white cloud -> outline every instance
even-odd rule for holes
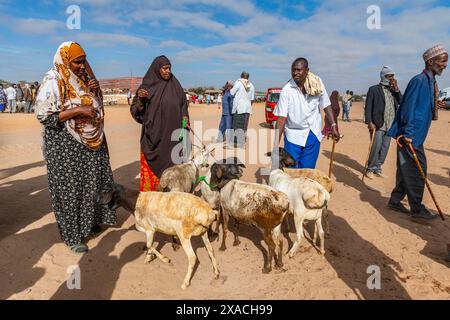
[[[194,47],[182,41],[174,40],[165,40],[167,41],[163,41],[158,45],[162,48],[179,49],[193,49]]]
[[[145,39],[133,36],[123,34],[105,33],[96,33],[86,32],[76,34],[71,37],[73,40],[82,43],[87,43],[93,47],[110,47],[118,45],[128,45],[140,47],[149,47],[149,42]],[[53,38],[53,40],[58,41],[63,41],[68,38],[65,36],[58,36]]]
[[[65,29],[65,25],[63,22],[54,20],[34,19],[33,18],[25,19],[17,19],[10,17],[6,17],[4,16],[0,19],[2,20],[1,24],[10,27],[14,31],[18,33],[24,34],[35,35],[41,35],[54,34],[61,30]]]

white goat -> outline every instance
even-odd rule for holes
[[[322,214],[330,199],[330,195],[320,183],[308,178],[292,178],[286,173],[279,169],[277,169],[271,172],[269,179],[269,185],[275,189],[284,193],[289,199],[294,217],[296,229],[297,238],[288,254],[291,259],[299,246],[303,233],[303,222],[306,220],[315,220],[315,229],[313,242],[316,244],[317,234],[320,239],[320,252],[324,255],[324,232],[322,226]]]
[[[113,190],[103,193],[98,201],[102,204],[112,208],[122,207],[135,215],[137,230],[145,233],[147,241],[146,243],[148,250],[145,262],[149,263],[156,257],[167,264],[171,260],[159,252],[152,246],[155,232],[161,232],[168,235],[176,236],[180,239],[182,246],[188,257],[188,269],[181,287],[183,290],[190,285],[190,281],[197,257],[192,247],[191,241],[191,237],[196,236],[201,236],[212,262],[214,273],[216,280],[220,274],[213,250],[207,235],[207,231],[210,226],[217,217],[218,212],[214,210],[203,200],[189,193],[175,192],[164,193],[160,192],[143,192],[141,193],[127,189],[120,185],[115,184]]]

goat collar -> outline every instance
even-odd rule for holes
[[[203,182],[211,189],[209,190],[216,191],[218,190],[218,187],[215,185],[213,185],[206,181],[206,176],[201,176],[197,178],[196,183],[197,184]]]

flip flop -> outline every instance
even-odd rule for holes
[[[70,246],[70,250],[74,253],[81,254],[88,252],[89,249],[88,248],[85,244],[81,243],[78,244]]]

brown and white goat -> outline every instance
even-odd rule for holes
[[[220,204],[224,222],[222,247],[219,250],[226,250],[226,239],[229,216],[232,216],[237,222],[255,226],[262,231],[264,240],[268,247],[268,259],[266,259],[263,269],[263,273],[269,273],[272,269],[272,260],[275,259],[275,268],[282,268],[282,251],[283,243],[281,237],[281,224],[285,216],[289,211],[289,201],[286,195],[268,186],[254,183],[243,182],[236,179],[229,173],[232,169],[234,165],[228,165],[214,164],[211,169],[211,182],[215,184],[220,190]],[[240,244],[238,232],[235,232],[234,246]]]
[[[169,263],[170,259],[160,253],[152,246],[154,238],[155,232],[160,232],[168,235],[177,236],[180,240],[183,248],[188,258],[188,267],[187,272],[181,287],[183,290],[190,285],[190,281],[197,257],[192,247],[191,238],[195,236],[201,236],[213,265],[214,276],[217,280],[220,274],[213,250],[207,235],[207,231],[210,226],[217,217],[217,211],[211,209],[207,203],[198,197],[188,193],[176,192],[165,193],[159,192],[143,192],[141,193],[127,189],[121,185],[115,184],[113,189],[103,193],[100,197],[99,202],[111,208],[116,208],[121,206],[128,211],[134,214],[136,221],[136,229],[146,234],[146,244],[148,249],[145,261],[147,263],[151,262],[156,256],[165,263]]]

